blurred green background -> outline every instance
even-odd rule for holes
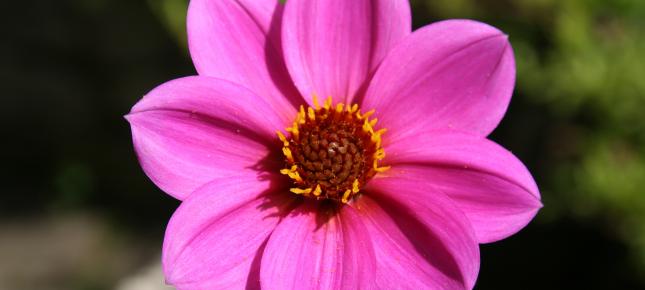
[[[165,225],[178,202],[159,191],[141,171],[132,150],[129,127],[122,117],[144,93],[164,81],[195,73],[186,49],[185,28],[186,0],[39,0],[31,1],[5,1],[0,16],[0,75],[3,103],[0,107],[2,165],[0,175],[0,289],[127,289],[122,285],[140,273],[156,273]],[[529,227],[507,240],[482,246],[482,268],[476,289],[645,289],[645,0],[412,0],[415,28],[444,18],[469,18],[484,21],[506,31],[515,50],[518,72],[516,90],[507,115],[491,138],[514,152],[532,171],[541,189],[545,206]]]

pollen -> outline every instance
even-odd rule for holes
[[[279,172],[289,177],[292,183],[290,191],[295,194],[318,200],[330,200],[342,203],[347,203],[360,194],[362,187],[373,177],[378,173],[388,170],[390,166],[381,166],[379,162],[385,158],[385,150],[381,147],[382,139],[385,129],[376,129],[378,120],[370,117],[377,112],[373,110],[362,112],[357,104],[349,104],[339,103],[333,106],[331,96],[321,103],[315,95],[313,99],[314,107],[301,106],[292,126],[286,129],[287,134],[278,131],[277,135],[282,145],[285,167]]]

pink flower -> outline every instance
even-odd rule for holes
[[[134,145],[143,169],[157,186],[183,202],[168,224],[163,249],[163,267],[167,282],[181,289],[473,289],[479,268],[479,244],[497,241],[516,233],[533,218],[541,206],[539,191],[526,167],[511,153],[485,138],[502,119],[509,103],[515,80],[514,56],[506,35],[489,25],[467,20],[451,20],[431,24],[412,33],[409,3],[405,0],[288,0],[284,6],[275,0],[192,0],[188,14],[189,49],[199,76],[176,79],[157,87],[136,104],[127,118],[131,125]]]

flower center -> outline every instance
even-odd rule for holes
[[[294,186],[289,190],[294,193],[319,200],[327,199],[346,203],[358,194],[367,181],[377,173],[389,169],[389,167],[379,167],[378,162],[386,156],[381,144],[381,136],[387,129],[374,130],[377,118],[369,119],[374,110],[362,114],[357,104],[346,106],[340,103],[333,107],[331,98],[327,99],[321,108],[317,99],[314,95],[314,108],[301,106],[298,114],[292,126],[286,129],[290,133],[288,137],[277,131],[278,136],[283,143],[282,151],[285,157],[286,168],[279,171],[291,178]]]

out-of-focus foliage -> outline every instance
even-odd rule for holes
[[[188,2],[187,0],[148,0],[149,5],[154,13],[160,18],[167,29],[168,29],[181,45],[187,48],[186,36],[187,36],[185,23],[186,21]]]

